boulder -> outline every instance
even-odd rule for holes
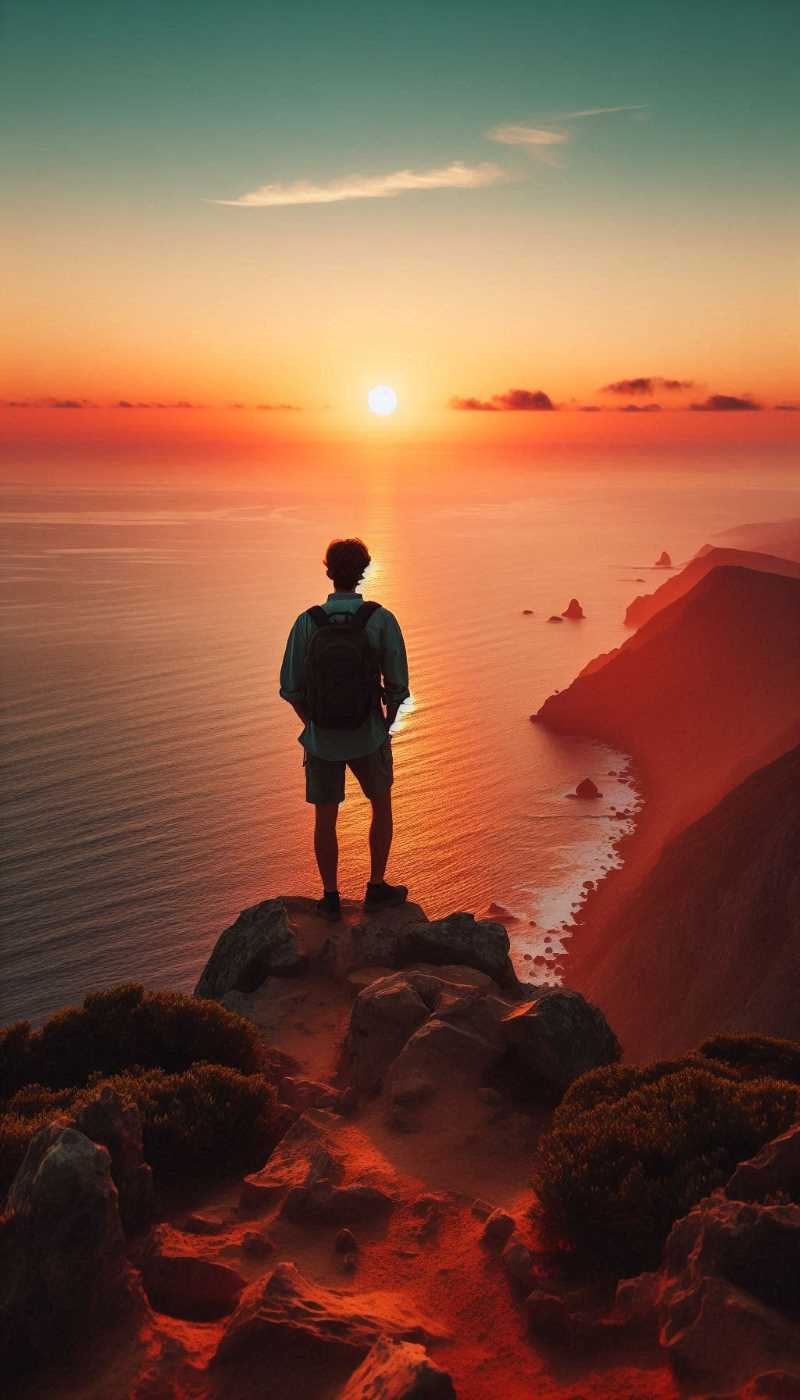
[[[270,976],[295,975],[303,970],[306,962],[299,950],[283,899],[268,899],[241,912],[235,923],[223,932],[217,942],[196,986],[194,995],[219,1000],[229,991],[252,993]]]
[[[793,1125],[787,1132],[767,1143],[754,1158],[739,1165],[724,1189],[724,1193],[728,1198],[741,1201],[766,1201],[768,1197],[783,1194],[796,1202],[800,1202],[800,1123]]]
[[[427,917],[419,904],[407,902],[402,905],[376,912],[355,924],[336,939],[336,958],[339,966],[354,969],[365,967],[397,968],[405,965],[404,950],[406,930],[410,927],[427,922]]]
[[[507,1012],[504,1019],[513,1058],[534,1092],[538,1088],[559,1099],[573,1081],[588,1070],[612,1063],[620,1057],[620,1046],[602,1011],[576,992],[559,989],[545,992],[535,1000],[523,1003]]]
[[[575,792],[575,796],[582,800],[594,800],[601,797],[601,793],[594,782],[590,778],[585,778],[578,783]]]
[[[719,1191],[706,1198],[686,1216],[675,1223],[665,1245],[663,1272],[670,1282],[662,1298],[673,1298],[709,1275],[721,1278],[752,1295],[766,1305],[793,1314],[800,1311],[800,1205],[765,1205],[729,1200]]]
[[[533,610],[529,608],[526,608],[522,610],[523,615],[533,615]]]
[[[238,1302],[246,1280],[232,1268],[199,1255],[193,1250],[191,1242],[170,1227],[161,1225],[154,1233],[142,1262],[142,1280],[149,1302],[155,1310],[176,1318],[197,1321],[210,1321],[230,1314]]]
[[[561,616],[571,620],[582,620],[585,615],[581,605],[576,598],[572,598]]]
[[[495,1248],[502,1250],[516,1229],[516,1222],[513,1217],[501,1209],[497,1208],[490,1214],[486,1220],[482,1234],[483,1241]]]
[[[374,1184],[358,1182],[343,1186],[337,1186],[328,1181],[312,1181],[307,1185],[291,1188],[282,1207],[281,1214],[293,1222],[302,1224],[307,1222],[331,1225],[348,1225],[372,1221],[386,1216],[393,1208],[394,1202],[387,1192]]]
[[[53,1355],[78,1336],[88,1336],[100,1320],[123,1298],[130,1277],[109,1151],[74,1128],[66,1118],[56,1118],[35,1133],[9,1191],[0,1234],[0,1354],[7,1365],[24,1366],[34,1354]]]
[[[381,1337],[372,1348],[340,1394],[340,1400],[455,1400],[456,1394],[450,1375],[433,1363],[422,1346],[407,1342],[393,1342]]]
[[[493,1043],[466,1027],[443,1020],[435,1016],[414,1032],[392,1065],[387,1076],[387,1088],[392,1101],[406,1104],[429,1096],[439,1088],[456,1083],[481,1081],[503,1053]],[[419,1093],[419,1085],[430,1086],[429,1092]]]
[[[432,965],[458,964],[474,968],[488,975],[502,988],[515,988],[517,980],[509,954],[510,943],[507,932],[501,923],[487,919],[476,920],[472,913],[459,912],[442,919],[414,925],[407,933],[408,960],[428,963]]]
[[[353,1086],[359,1093],[370,1094],[378,1089],[389,1066],[396,1058],[409,1038],[427,1019],[435,999],[434,979],[412,974],[396,974],[377,980],[362,990],[354,1002],[344,1053],[348,1077]]]
[[[141,1116],[136,1105],[125,1103],[110,1086],[106,1086],[76,1113],[75,1127],[94,1142],[105,1146],[110,1153],[111,1174],[118,1191],[120,1215],[124,1229],[131,1232],[145,1225],[152,1216],[154,1205],[154,1190],[152,1169],[144,1159]]]
[[[420,963],[436,966],[456,965],[474,969],[487,975],[502,987],[514,987],[515,977],[509,954],[508,934],[502,924],[491,919],[476,920],[473,914],[458,912],[440,920],[428,921],[418,906],[411,905],[383,912],[353,927],[345,933],[336,954],[338,967],[355,970],[364,967],[401,969]]]
[[[333,1134],[337,1121],[335,1116],[326,1110],[309,1110],[300,1117],[287,1132],[270,1155],[262,1169],[243,1178],[240,1204],[244,1207],[262,1208],[269,1206],[278,1197],[296,1189],[307,1191],[319,1183],[337,1184],[343,1178],[344,1168],[340,1157],[333,1147]]]
[[[424,1319],[395,1294],[377,1291],[357,1293],[324,1287],[304,1278],[293,1263],[283,1262],[265,1279],[259,1279],[243,1292],[238,1308],[227,1323],[213,1359],[217,1364],[245,1356],[262,1355],[268,1358],[296,1351],[332,1359],[346,1355],[357,1360],[363,1358],[380,1338],[426,1343],[444,1335],[439,1325]]]
[[[796,1326],[800,1303],[800,1206],[764,1205],[730,1200],[717,1191],[674,1224],[666,1243],[661,1270],[618,1286],[617,1311],[641,1322],[649,1309],[658,1321],[660,1342],[676,1370],[696,1384],[741,1388],[764,1372],[800,1367],[800,1332]]]

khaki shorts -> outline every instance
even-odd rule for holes
[[[345,794],[345,770],[348,766],[357,779],[366,797],[371,799],[379,796],[390,788],[393,782],[393,760],[391,742],[388,738],[381,747],[369,754],[348,760],[333,761],[321,759],[306,752],[304,763],[306,782],[306,802],[318,805],[344,802]]]

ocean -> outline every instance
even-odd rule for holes
[[[679,566],[716,532],[746,521],[798,515],[798,490],[786,470],[627,461],[624,466],[492,464],[445,466],[421,456],[410,468],[405,458],[330,472],[321,465],[251,475],[248,481],[137,481],[129,466],[107,485],[75,485],[55,471],[30,478],[22,466],[0,493],[2,672],[0,723],[3,797],[0,1021],[42,1018],[90,991],[129,979],[190,992],[217,936],[244,907],[280,893],[318,894],[296,717],[277,695],[281,655],[292,619],[329,590],[320,562],[330,537],[361,534],[374,557],[363,592],[395,611],[407,638],[412,692],[394,737],[396,836],[387,878],[406,882],[429,916],[503,906],[520,971],[555,952],[548,977],[568,963],[569,922],[585,887],[616,862],[615,843],[629,827],[633,792],[620,777],[628,760],[594,743],[551,735],[528,719],[551,691],[566,686],[591,657],[625,640],[624,607],[664,578],[653,563],[664,548]],[[342,894],[358,899],[366,878],[367,806],[350,777],[340,824]],[[602,800],[583,804],[566,796],[587,775],[599,784]],[[583,604],[585,621],[551,623],[574,596]]]

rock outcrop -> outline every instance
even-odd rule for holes
[[[655,563],[654,567],[661,568],[672,568],[672,561],[668,551],[662,551]]]
[[[302,971],[304,964],[284,901],[277,898],[266,900],[241,912],[234,924],[225,930],[218,940],[195,988],[195,995],[221,1000],[228,991],[251,993],[270,976],[292,976]]]
[[[226,1363],[243,1356],[273,1356],[301,1346],[304,1352],[335,1358],[343,1353],[361,1360],[380,1339],[428,1344],[444,1334],[438,1324],[415,1313],[397,1295],[387,1292],[345,1292],[318,1285],[305,1278],[292,1263],[282,1262],[265,1278],[246,1288],[238,1307],[227,1324],[215,1355],[215,1363]]]
[[[724,1194],[732,1200],[766,1202],[771,1198],[782,1196],[800,1203],[800,1122],[783,1134],[767,1143],[754,1158],[741,1163],[724,1189]]]
[[[620,1046],[602,1011],[575,991],[553,990],[510,1011],[504,1018],[507,1041],[531,1088],[531,1098],[540,1090],[559,1099],[575,1079],[590,1069],[613,1063],[620,1057]]]
[[[517,981],[510,955],[509,936],[503,924],[492,919],[476,919],[472,913],[457,912],[441,919],[428,921],[416,905],[411,905],[389,913],[398,916],[390,919],[383,913],[359,922],[344,932],[335,956],[341,970],[374,967],[398,969],[421,963],[439,966],[454,965],[472,968],[491,977],[501,988],[513,988]]]
[[[456,1400],[456,1393],[448,1373],[431,1361],[424,1347],[408,1342],[391,1342],[383,1337],[377,1341],[340,1394],[339,1400]]]
[[[574,1078],[591,1068],[610,1063],[620,1056],[619,1046],[602,1013],[577,993],[539,988],[534,999],[504,998],[492,990],[457,983],[458,969],[452,969],[448,978],[415,969],[379,979],[361,991],[354,1004],[343,1059],[343,1075],[362,1094],[368,1095],[383,1087],[391,1104],[405,1108],[420,1105],[461,1084],[477,1090],[494,1076],[503,1079],[505,1065],[516,1092],[522,1091],[529,1099],[560,1097]]]
[[[601,797],[600,791],[592,779],[586,778],[578,783],[574,795],[581,800],[595,800]]]
[[[32,1357],[54,1355],[78,1338],[87,1334],[122,1301],[130,1278],[109,1152],[74,1128],[66,1118],[55,1118],[35,1135],[10,1188],[0,1228],[0,1351],[4,1367],[24,1367]]]
[[[120,1216],[126,1232],[130,1233],[144,1226],[151,1218],[154,1206],[154,1190],[152,1169],[144,1159],[141,1116],[137,1107],[124,1103],[110,1086],[106,1086],[80,1109],[75,1118],[75,1127],[93,1141],[107,1148],[110,1155],[110,1171],[118,1192]]]
[[[582,620],[585,616],[584,612],[580,603],[576,598],[572,598],[567,607],[562,614],[563,617],[572,620]]]
[[[152,1233],[142,1263],[142,1280],[147,1297],[154,1309],[173,1317],[196,1321],[210,1321],[230,1314],[237,1304],[245,1283],[244,1278],[234,1269],[220,1262],[200,1256],[192,1241],[168,1226],[162,1224]]]
[[[740,1388],[757,1376],[775,1369],[800,1367],[800,1331],[796,1325],[800,1303],[800,1205],[758,1205],[730,1200],[718,1192],[699,1203],[689,1214],[676,1222],[666,1243],[661,1270],[621,1285],[618,1294],[623,1310],[644,1318],[652,1311],[659,1325],[659,1340],[676,1372],[697,1387]]]

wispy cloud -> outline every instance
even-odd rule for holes
[[[443,189],[473,189],[493,184],[505,177],[505,171],[492,161],[471,165],[456,161],[445,166],[423,171],[405,169],[382,175],[350,175],[322,184],[300,181],[289,184],[268,184],[232,200],[213,200],[208,202],[232,206],[251,207],[280,207],[330,203],[363,199],[393,198],[409,192]]]
[[[561,115],[557,120],[574,120],[609,114],[644,111],[649,109],[646,103],[630,105],[602,107],[571,112]]]

